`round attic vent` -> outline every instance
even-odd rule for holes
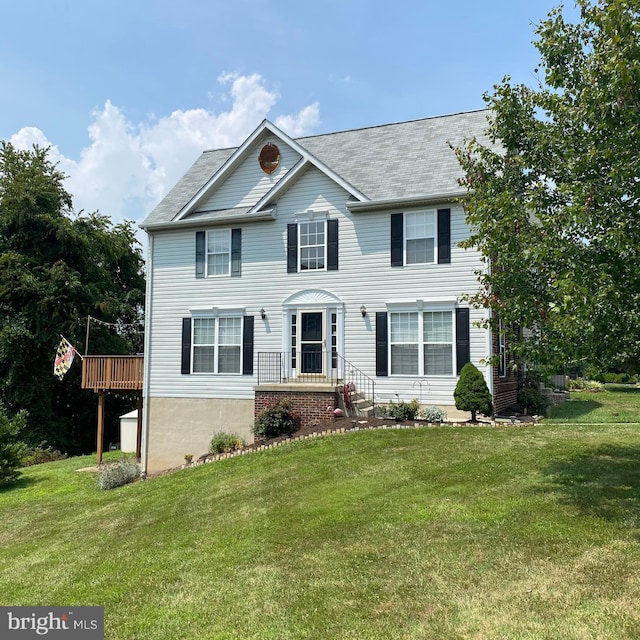
[[[273,173],[278,167],[280,160],[280,155],[278,147],[274,144],[268,142],[262,149],[259,156],[259,161],[261,169],[266,173],[269,174]]]

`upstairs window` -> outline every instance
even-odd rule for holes
[[[434,263],[435,259],[435,246],[436,232],[435,211],[425,211],[423,212],[409,213],[405,215],[405,264]]]
[[[338,219],[328,219],[326,220],[291,223],[287,225],[287,273],[295,273],[301,271],[326,270],[330,271],[338,269]]]
[[[198,231],[195,235],[196,244],[195,259],[195,278],[233,276],[241,276],[241,260],[242,232],[241,228],[227,229],[216,229],[205,231]]]
[[[451,262],[451,209],[442,209],[403,213],[395,213],[390,216],[390,249],[391,267],[397,267],[415,264],[447,264]]]
[[[231,233],[230,229],[216,230],[207,231],[207,276],[221,276],[229,274],[230,266],[231,244]]]
[[[317,270],[325,268],[325,240],[326,236],[325,229],[325,221],[318,222],[299,223],[299,263],[301,271],[310,270]]]

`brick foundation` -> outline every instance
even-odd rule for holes
[[[320,388],[312,389],[305,385],[297,385],[301,388],[292,388],[293,385],[281,385],[280,387],[263,385],[255,388],[254,415],[256,416],[264,409],[281,400],[288,400],[292,402],[294,413],[300,417],[301,426],[306,426],[325,421],[333,417],[333,409],[338,406],[339,396],[339,387],[324,385]]]

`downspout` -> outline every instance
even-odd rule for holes
[[[142,434],[141,453],[142,477],[146,479],[148,463],[149,408],[150,388],[151,346],[152,322],[153,294],[153,256],[154,238],[153,234],[147,231],[148,242],[147,249],[147,273],[145,299],[145,318],[144,351],[143,396],[143,415]]]

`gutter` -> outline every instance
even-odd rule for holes
[[[153,260],[154,236],[147,231],[148,239],[147,265],[149,265],[146,282],[146,290],[144,348],[143,396],[143,417],[142,428],[141,461],[142,469],[141,474],[144,479],[147,475],[148,459],[149,423],[149,408],[150,388],[149,379],[151,364],[151,351],[152,315],[153,301],[152,297],[153,289]]]
[[[454,192],[450,192],[430,195],[429,196],[405,197],[365,202],[347,201],[346,204],[347,209],[353,213],[363,213],[391,209],[447,203],[457,200],[467,199],[468,195],[467,190]]]
[[[244,212],[240,213],[226,214],[215,211],[207,212],[199,212],[200,215],[195,215],[179,220],[175,220],[164,222],[158,222],[145,224],[144,222],[138,226],[148,233],[158,230],[169,230],[195,228],[201,228],[215,226],[228,225],[232,223],[242,223],[262,221],[268,221],[276,219],[277,215],[276,206],[269,209],[255,213]]]

